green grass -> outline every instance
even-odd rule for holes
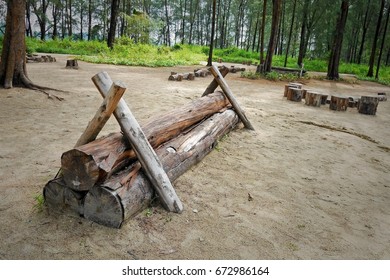
[[[94,63],[104,63],[120,65],[138,66],[159,67],[182,65],[195,65],[207,60],[209,48],[204,46],[184,45],[175,45],[171,47],[163,46],[157,46],[146,44],[134,44],[130,38],[121,38],[117,39],[115,46],[112,50],[108,48],[106,42],[94,41],[74,41],[70,39],[58,40],[51,40],[43,41],[36,39],[27,38],[27,48],[29,53],[38,52],[72,54],[78,57],[76,59]],[[234,47],[223,49],[214,49],[213,60],[222,59],[223,62],[240,63],[250,61],[253,63],[259,63],[259,53],[255,52],[247,51]],[[366,80],[378,82],[386,85],[390,85],[390,67],[381,67],[378,81],[373,78],[367,78],[368,66],[364,64],[350,64],[341,62],[339,72],[343,73],[356,75],[361,80]],[[327,60],[315,59],[311,60],[307,59],[304,63],[306,71],[327,72]],[[273,66],[284,66],[284,56],[273,56]],[[278,76],[274,73],[269,73],[267,78],[271,80],[283,79],[288,81],[294,77]],[[293,68],[297,68],[297,59],[289,57],[287,63],[287,67]],[[254,74],[245,74],[247,78],[260,78]],[[0,48],[2,44],[2,38],[0,38]]]

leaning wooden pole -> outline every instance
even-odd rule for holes
[[[148,178],[155,189],[160,199],[163,206],[168,210],[172,212],[181,213],[183,210],[183,206],[174,189],[158,157],[148,141],[139,124],[124,100],[122,98],[118,104],[116,110],[114,111],[114,115],[121,127],[122,131],[130,143]],[[109,81],[109,75],[105,76],[107,84],[106,84],[105,88],[111,87],[112,82]],[[101,94],[105,97],[107,93],[101,91]]]
[[[202,97],[212,93],[216,90],[219,84],[218,83],[216,79],[215,77],[206,89],[202,95]],[[228,67],[223,66],[220,71],[222,76],[223,77],[224,77],[230,72]]]
[[[247,118],[244,112],[241,108],[239,104],[236,100],[232,92],[226,82],[224,78],[218,69],[215,65],[211,66],[210,70],[214,77],[217,82],[221,88],[235,110],[240,119],[243,123],[246,129],[254,130],[254,128],[250,122]]]
[[[111,86],[106,95],[102,104],[99,108],[92,120],[89,123],[87,127],[83,133],[78,140],[75,146],[76,147],[86,144],[96,139],[96,138],[116,108],[123,95],[126,90],[126,86],[121,82],[114,82]]]

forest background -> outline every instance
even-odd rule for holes
[[[165,66],[196,64],[207,59],[211,42],[214,48],[214,60],[221,59],[226,62],[246,62],[259,63],[264,60],[272,30],[271,26],[274,10],[275,2],[279,2],[278,23],[273,54],[273,66],[302,67],[309,71],[326,72],[334,41],[341,12],[339,4],[346,3],[348,7],[346,22],[344,30],[340,58],[340,73],[356,74],[359,79],[378,81],[385,84],[390,84],[390,39],[387,37],[390,5],[389,0],[351,0],[347,1],[307,0],[208,0],[136,0],[28,0],[26,4],[26,31],[28,52],[40,52],[63,53],[78,55],[78,59],[98,63],[107,63],[128,65]],[[0,35],[5,31],[6,1],[0,1]],[[213,13],[213,2],[215,2],[215,35],[211,37]],[[272,74],[267,77],[275,78]]]

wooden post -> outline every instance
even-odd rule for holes
[[[114,82],[111,87],[106,96],[102,104],[99,108],[92,120],[89,123],[87,127],[83,133],[78,140],[75,146],[76,147],[86,144],[96,139],[97,136],[112,114],[116,108],[117,105],[121,99],[126,89],[125,85],[121,82]]]
[[[302,101],[303,91],[302,89],[294,88],[292,88],[290,87],[287,94],[287,100],[298,102]]]
[[[224,93],[229,100],[231,104],[235,110],[240,119],[243,123],[246,128],[252,130],[254,130],[254,128],[250,122],[247,118],[244,112],[239,105],[234,96],[232,92],[226,82],[224,78],[221,74],[218,69],[214,64],[210,69],[215,79],[222,89]]]
[[[369,115],[375,115],[377,110],[377,107],[379,103],[378,97],[376,96],[362,96],[359,103],[358,108],[359,113]]]
[[[205,96],[214,92],[218,86],[219,85],[216,79],[215,77],[206,89],[202,95],[203,96]],[[229,73],[229,69],[227,67],[223,66],[220,71],[222,76],[223,77],[224,77]]]
[[[148,178],[158,194],[164,207],[170,211],[180,213],[183,211],[183,206],[174,189],[158,157],[148,141],[143,131],[124,100],[121,99],[114,113],[114,114],[120,125],[124,134],[129,141]],[[100,79],[93,79],[94,83],[105,80],[107,84],[102,88],[107,88],[111,86],[112,82],[111,78],[109,77],[107,73],[100,73],[103,77]],[[107,92],[99,90],[103,96],[106,96]]]

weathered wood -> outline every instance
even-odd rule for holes
[[[66,68],[69,69],[78,69],[78,61],[74,59],[69,59],[71,60],[67,60],[66,64]]]
[[[182,81],[183,79],[183,75],[177,73],[175,74],[171,74],[168,78],[168,80],[173,81]]]
[[[348,106],[349,99],[348,97],[340,96],[336,96],[332,95],[330,100],[330,104],[329,108],[332,110],[341,111],[346,111]]]
[[[218,83],[215,77],[206,89],[202,95],[202,97],[212,93],[216,90],[219,84]],[[229,73],[229,69],[227,67],[223,66],[219,68],[221,73],[222,77],[227,77],[225,76]]]
[[[285,85],[284,92],[284,97],[287,97],[289,88],[293,89],[292,88],[302,89],[302,84],[298,83],[292,83],[290,82],[289,84]]]
[[[61,159],[62,169],[67,170],[63,175],[66,179],[68,186],[76,190],[88,190],[99,181],[103,181],[108,176],[117,170],[126,165],[136,158],[135,154],[126,140],[124,136],[120,133],[114,133],[98,139],[88,144],[80,146],[64,153]],[[156,116],[145,124],[142,127],[152,147],[156,147],[173,138],[196,123],[219,111],[224,110],[229,104],[228,99],[224,96],[222,92],[217,92],[195,100],[184,106],[175,109],[160,116]],[[97,80],[104,79],[104,75],[98,75],[94,77],[99,91],[107,90],[104,85]]]
[[[378,96],[378,101],[387,101],[387,97],[386,93],[378,93],[378,94],[377,98]]]
[[[296,102],[301,102],[302,100],[303,94],[303,90],[301,89],[295,88],[291,88],[291,86],[288,90],[287,96],[287,100],[293,101]]]
[[[306,93],[305,100],[305,104],[309,106],[311,106],[320,107],[321,103],[321,101],[322,95],[320,93],[312,91],[307,91]]]
[[[65,212],[74,213],[80,216],[84,215],[84,199],[87,193],[88,192],[79,192],[72,190],[66,186],[66,184],[62,177],[60,177],[49,181],[45,186],[43,192],[45,203],[50,209],[56,211],[61,212]]]
[[[226,96],[235,110],[240,119],[243,123],[246,129],[254,130],[254,128],[250,122],[247,118],[244,112],[236,100],[232,92],[226,82],[224,78],[221,74],[218,69],[214,64],[210,69],[211,72],[223,91]]]
[[[379,103],[378,97],[376,96],[361,96],[358,107],[358,112],[362,114],[371,115],[376,115],[377,107]]]
[[[195,77],[208,77],[206,76],[210,75],[210,71],[206,69],[198,69],[194,70]]]
[[[101,224],[112,227],[120,227],[125,220],[133,216],[147,207],[154,196],[154,191],[149,181],[142,170],[138,170],[138,166],[134,165],[132,167],[113,176],[101,184],[93,187],[88,193],[85,199],[84,208],[84,215],[86,218]],[[203,159],[215,146],[218,140],[232,129],[237,124],[238,120],[236,113],[232,110],[227,110],[221,113],[217,113],[201,123],[188,132],[177,137],[163,144],[156,151],[171,181],[173,181],[185,172],[191,167]],[[129,173],[133,173],[130,178]]]
[[[100,132],[116,108],[117,105],[121,99],[123,95],[126,90],[126,86],[121,82],[114,82],[111,87],[98,110],[93,118],[89,123],[87,127],[83,133],[78,140],[75,146],[76,147],[86,144],[96,139],[97,136]]]
[[[246,71],[246,70],[245,68],[237,67],[233,65],[232,65],[229,70],[229,72],[233,73],[242,72]]]
[[[143,169],[159,196],[164,207],[171,212],[181,213],[183,210],[183,206],[174,189],[158,157],[146,137],[138,122],[135,118],[124,100],[121,98],[114,113],[115,116],[122,129],[123,133],[135,152],[136,155],[141,164]],[[100,92],[105,96],[107,92]],[[112,82],[108,82],[111,87]]]

